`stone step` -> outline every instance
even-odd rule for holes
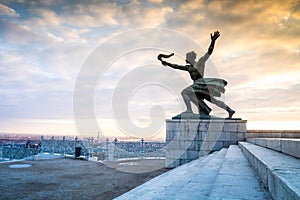
[[[244,154],[252,165],[255,170],[261,178],[261,179],[264,184],[268,189],[272,197],[276,200],[300,200],[300,159],[269,149],[256,145],[246,142],[239,142],[239,145],[242,150]]]
[[[300,158],[300,139],[284,138],[248,138],[247,141],[248,142],[267,148],[280,152],[299,158]]]
[[[214,185],[212,189],[210,194],[209,199],[253,199],[259,200],[268,199],[272,199],[268,192],[261,183],[259,178],[251,166],[249,162],[243,154],[240,148],[236,145],[231,145],[229,148],[221,169]]]
[[[199,159],[198,159],[169,171],[151,180],[116,198],[117,200],[130,199],[197,199],[203,199],[206,195],[206,199],[209,194],[217,176],[224,160],[227,151],[224,147],[224,149]]]
[[[181,189],[174,194],[175,199],[196,199],[194,200],[202,199],[206,199],[209,195],[217,177],[224,161],[227,152],[227,148],[224,148],[218,152],[210,161],[206,162],[204,166],[202,168],[194,169],[190,169],[190,171],[193,171],[194,175],[192,176],[190,180],[186,180],[186,182]],[[167,199],[171,199],[173,198],[169,198]]]

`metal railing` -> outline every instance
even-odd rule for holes
[[[40,149],[38,148],[29,148],[31,147],[25,148],[25,146],[17,145],[6,145],[1,147],[1,158],[6,159],[12,160],[17,159],[24,159],[24,158],[36,155],[40,152]]]
[[[164,148],[166,144],[163,142],[147,142],[142,137],[141,141],[120,141],[116,138],[110,142],[108,138],[102,142],[94,142],[93,138],[91,137],[80,139],[77,136],[73,139],[69,137],[68,139],[65,137],[54,137],[54,136],[46,138],[43,136],[41,136],[40,145],[16,145],[12,144],[0,146],[0,157],[6,159],[21,159],[32,156],[36,155],[40,153],[58,154],[64,156],[79,157],[83,157],[87,160],[92,157],[97,160],[108,160],[115,161],[121,159],[148,159],[146,158],[158,159],[165,158],[165,152]],[[80,148],[80,154],[76,156],[76,148]]]
[[[100,143],[100,148],[105,155],[105,160],[116,161],[114,160],[125,159],[148,159],[146,158],[158,159],[165,158],[165,149],[164,151],[165,143],[163,142],[146,142],[142,138],[141,142],[137,141],[120,141],[120,142],[116,139],[111,142],[108,141]]]

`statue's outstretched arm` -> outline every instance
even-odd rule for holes
[[[159,54],[158,56],[158,60],[160,60],[162,64],[162,65],[171,67],[171,68],[183,70],[187,71],[188,69],[188,67],[187,66],[179,65],[171,63],[168,62],[163,60],[162,58],[168,58],[174,55],[174,53],[173,53],[169,55]]]
[[[215,31],[213,36],[211,33],[211,43],[208,49],[208,54],[211,55],[213,51],[215,44],[215,42],[220,35],[220,32],[219,31]]]
[[[181,70],[188,71],[188,66],[179,65],[171,63],[164,61],[162,61],[162,64],[166,66],[168,66],[172,68]]]

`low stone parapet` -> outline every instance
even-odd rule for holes
[[[299,158],[300,158],[300,139],[284,138],[247,138],[247,142],[254,144],[280,152]]]
[[[260,177],[263,183],[270,193],[275,200],[287,199],[288,200],[300,200],[300,184],[299,186],[300,178],[300,170],[299,168],[300,164],[300,160],[291,156],[272,150],[256,145],[246,142],[239,142],[240,147],[257,173]]]
[[[246,134],[246,138],[300,138],[300,130],[247,130]]]

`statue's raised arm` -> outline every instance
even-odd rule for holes
[[[213,51],[215,45],[215,41],[219,38],[220,34],[220,32],[219,31],[215,31],[213,35],[211,34],[210,33],[211,37],[211,43],[208,49],[208,54],[210,54],[211,55]]]

